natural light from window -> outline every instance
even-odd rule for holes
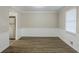
[[[76,13],[76,8],[72,9],[71,9],[66,12],[66,18],[65,22],[66,20],[65,27],[66,31],[73,33],[76,33],[76,18],[77,14]]]

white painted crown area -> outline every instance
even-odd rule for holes
[[[57,11],[61,9],[63,7],[61,6],[16,6],[12,7],[18,10],[25,11]]]

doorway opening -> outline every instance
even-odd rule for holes
[[[10,44],[12,44],[16,39],[16,16],[9,16],[9,36]]]

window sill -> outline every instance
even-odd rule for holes
[[[72,35],[76,35],[78,33],[71,33],[73,32],[65,31],[68,33]]]

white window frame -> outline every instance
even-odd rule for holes
[[[72,33],[76,33],[76,24],[77,16],[76,18],[77,14],[77,9],[75,8],[68,10],[65,15],[65,30],[68,32]]]

